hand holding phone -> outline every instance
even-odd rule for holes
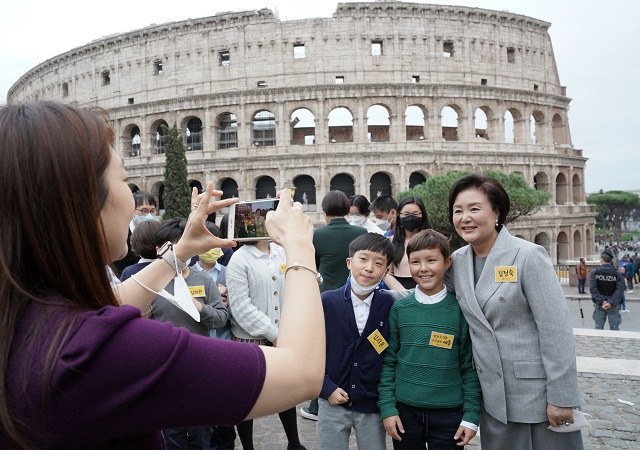
[[[269,211],[273,211],[278,207],[279,199],[259,199],[261,200],[245,201],[231,205],[229,212],[228,231],[228,238],[233,240],[242,242],[271,239],[267,233],[266,222],[266,216]]]

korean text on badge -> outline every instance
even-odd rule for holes
[[[205,295],[205,290],[204,285],[200,285],[198,286],[190,286],[189,289],[191,296],[196,297],[204,297]]]
[[[517,282],[517,266],[499,266],[495,268],[495,282],[511,282],[509,283]]]
[[[377,328],[373,333],[368,336],[367,338],[374,348],[379,354],[383,352],[388,346],[387,342]]]
[[[441,348],[452,349],[454,339],[453,335],[432,331],[430,340],[429,345]]]

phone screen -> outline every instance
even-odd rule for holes
[[[277,209],[279,199],[263,199],[246,202],[239,202],[233,205],[234,207],[233,224],[229,223],[230,238],[234,240],[244,240],[269,239],[265,224],[265,221],[268,211]]]

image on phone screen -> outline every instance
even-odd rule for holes
[[[279,199],[263,199],[259,200],[240,202],[231,205],[229,216],[228,238],[237,241],[249,241],[263,239],[269,239],[265,224],[265,221],[268,211],[276,209],[279,202]]]

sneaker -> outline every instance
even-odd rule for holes
[[[621,312],[626,313],[630,312],[629,311],[628,309],[624,309],[622,310],[621,311]]]
[[[318,418],[317,414],[314,414],[309,411],[308,407],[302,407],[299,412],[302,417],[311,420],[317,421],[319,419]]]

